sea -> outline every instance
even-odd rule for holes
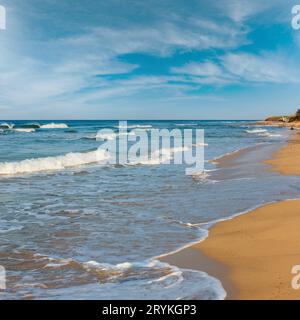
[[[0,121],[0,265],[6,274],[6,290],[0,290],[0,299],[197,299],[202,300],[226,298],[226,293],[220,280],[204,272],[184,269],[159,261],[158,257],[178,250],[209,236],[209,228],[219,221],[229,219],[263,204],[281,200],[300,198],[300,178],[295,176],[283,176],[271,170],[269,165],[265,163],[290,137],[291,131],[286,128],[260,126],[249,120],[235,121],[174,120],[170,121],[128,121],[128,135],[135,129],[204,129],[205,171],[198,175],[186,175],[186,164],[161,164],[146,162],[129,165],[108,164],[104,162],[106,155],[98,150],[101,140],[97,135],[100,129],[110,129],[118,132],[119,122],[103,120],[95,121],[27,121]]]

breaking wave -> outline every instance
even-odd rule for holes
[[[281,135],[279,134],[272,133],[265,129],[263,129],[259,128],[259,129],[246,130],[247,133],[251,134],[255,134],[260,136],[271,137],[281,137]]]
[[[51,157],[40,158],[32,159],[28,159],[16,162],[4,162],[0,163],[0,175],[11,175],[29,173],[39,172],[43,171],[62,170],[68,168],[89,164],[96,163],[109,159],[109,155],[106,151],[98,149],[100,150],[82,153],[69,153],[64,155]]]
[[[41,129],[64,129],[69,128],[67,124],[61,123],[52,123],[48,124],[45,124],[40,126]]]
[[[35,129],[33,128],[18,128],[14,129],[15,132],[19,132],[30,133],[35,132]]]
[[[0,126],[0,128],[5,129],[12,129],[14,126],[14,124],[6,123],[1,123]]]
[[[265,133],[269,131],[265,129],[253,129],[251,130],[246,130],[247,133],[252,134],[256,134]]]
[[[20,129],[16,130],[15,128],[15,131],[24,132],[30,132],[28,131],[21,131],[21,129],[65,129],[69,128],[67,124],[61,123],[50,123],[46,124],[34,123],[26,123],[19,125]],[[12,130],[15,126],[15,124],[11,123],[1,123],[0,126],[1,129]]]

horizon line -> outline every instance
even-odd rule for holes
[[[241,119],[230,119],[224,118],[226,119],[0,119],[0,121],[257,121],[262,120],[261,118],[251,119],[245,119],[247,118]]]

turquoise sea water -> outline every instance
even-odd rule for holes
[[[198,177],[186,176],[184,165],[153,165],[149,164],[130,166],[105,165],[90,160],[100,143],[95,137],[99,129],[108,128],[117,131],[118,121],[1,121],[0,132],[0,264],[7,270],[7,290],[0,292],[0,299],[40,299],[134,299],[223,299],[226,294],[219,280],[197,271],[180,269],[157,261],[156,256],[173,251],[206,236],[209,225],[217,221],[248,210],[258,205],[272,201],[300,197],[299,177],[284,177],[269,171],[261,161],[270,157],[288,138],[289,130],[282,128],[253,126],[246,121],[129,121],[130,129],[139,128],[179,129],[196,128],[205,129],[205,159],[206,173]],[[248,152],[242,154],[231,166],[219,167],[207,161],[244,148],[249,148]],[[69,168],[60,168],[58,163],[63,157]]]

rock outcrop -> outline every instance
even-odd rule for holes
[[[267,118],[263,121],[259,122],[259,124],[264,125],[269,125],[293,127],[300,127],[300,109],[298,109],[296,113],[293,115],[275,116],[271,116]]]

